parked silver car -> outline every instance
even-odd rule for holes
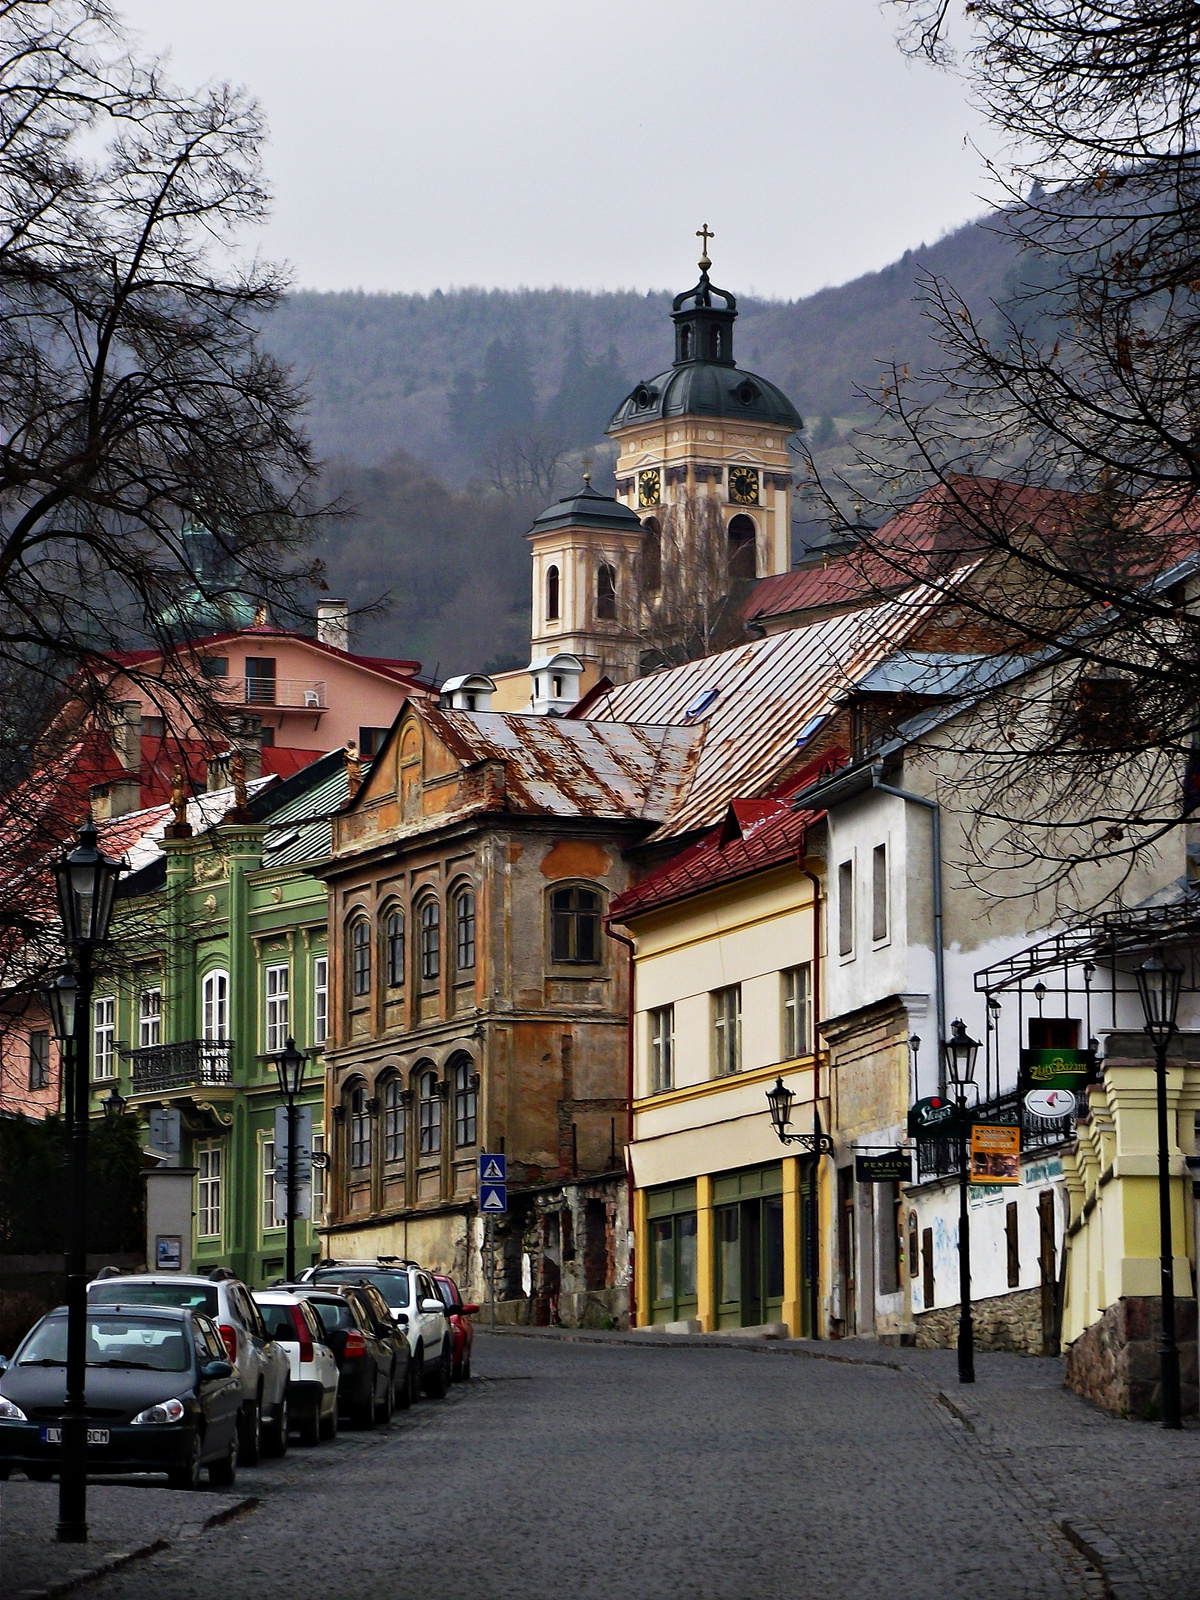
[[[388,1304],[393,1319],[405,1331],[410,1347],[413,1396],[422,1391],[431,1398],[443,1398],[451,1386],[453,1369],[452,1338],[444,1304],[428,1272],[415,1262],[387,1256],[360,1260],[326,1260],[300,1273],[300,1282],[330,1285],[367,1282],[375,1286]]]
[[[280,1456],[286,1452],[288,1440],[288,1389],[290,1365],[287,1353],[270,1336],[248,1287],[225,1269],[216,1269],[209,1277],[174,1274],[104,1274],[88,1285],[88,1302],[94,1305],[163,1305],[202,1311],[216,1324],[242,1389],[238,1426],[238,1464],[244,1466],[256,1465],[261,1453]]]

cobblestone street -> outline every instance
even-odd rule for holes
[[[424,1403],[384,1434],[346,1434],[330,1449],[292,1453],[282,1465],[240,1475],[237,1492],[258,1495],[258,1509],[101,1580],[88,1589],[96,1597],[268,1599],[316,1591],[329,1600],[372,1594],[428,1600],[506,1593],[532,1600],[662,1600],[683,1594],[710,1600],[795,1600],[812,1595],[880,1595],[892,1600],[1078,1600],[1104,1596],[1186,1600],[1200,1593],[1200,1536],[1194,1514],[1200,1431],[1177,1434],[1107,1418],[1060,1391],[1059,1363],[983,1356],[973,1391],[955,1386],[952,1355],[825,1345],[818,1360],[800,1349],[672,1348],[624,1340],[479,1335],[475,1381],[448,1405]]]

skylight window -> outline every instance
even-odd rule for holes
[[[718,688],[713,687],[702,691],[687,708],[684,716],[689,719],[700,717],[710,710],[719,697],[720,692]]]
[[[825,714],[819,714],[806,723],[797,736],[795,742],[796,747],[802,747],[809,741],[820,728],[826,719]]]
[[[300,837],[300,830],[295,828],[283,834],[272,838],[265,843],[265,849],[271,852],[277,852],[287,848],[298,841]]]

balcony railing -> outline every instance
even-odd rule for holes
[[[232,677],[219,681],[222,693],[240,705],[251,706],[266,706],[313,711],[322,711],[328,708],[325,680],[300,680],[270,677]]]
[[[232,1040],[191,1040],[173,1044],[142,1047],[126,1052],[131,1062],[133,1094],[157,1093],[170,1090],[228,1085],[232,1079],[231,1060]]]
[[[1068,1143],[1074,1136],[1074,1117],[1050,1118],[1035,1116],[1026,1110],[1018,1093],[1012,1092],[976,1106],[967,1105],[968,1122],[1019,1125],[1021,1155]],[[917,1140],[917,1178],[922,1181],[958,1175],[961,1169],[961,1146],[958,1137]]]

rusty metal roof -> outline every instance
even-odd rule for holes
[[[701,730],[703,739],[691,785],[651,838],[664,840],[714,824],[733,798],[760,795],[800,753],[803,733],[837,706],[864,675],[895,651],[940,600],[937,590],[919,585],[900,598],[784,632],[618,686],[588,707],[588,727],[608,721],[636,724],[675,724]]]
[[[678,807],[690,784],[701,742],[698,728],[653,725],[647,718],[635,726],[613,720],[600,722],[506,713],[440,710],[427,703],[418,708],[451,751],[466,765],[494,759],[505,762],[505,807],[511,811],[527,811],[549,815],[663,821]]]

